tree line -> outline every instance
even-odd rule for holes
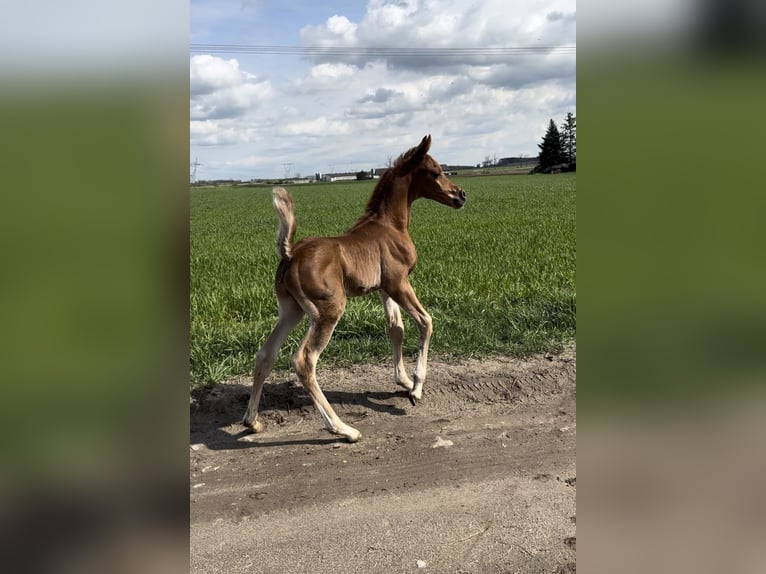
[[[538,157],[539,164],[533,171],[547,173],[554,171],[576,171],[576,118],[570,111],[559,129],[551,118],[548,127],[542,141],[538,146],[540,150]]]

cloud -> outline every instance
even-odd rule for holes
[[[291,81],[291,86],[294,94],[313,95],[326,91],[332,91],[353,81],[353,76],[359,72],[359,69],[355,66],[340,62],[326,62],[315,65],[311,68],[308,74],[302,77]]]
[[[220,122],[212,120],[192,120],[190,123],[190,143],[194,145],[207,146],[223,146],[244,143],[247,139],[242,131],[230,126],[226,126]]]
[[[357,25],[352,23],[344,16],[335,15],[329,18],[325,26],[327,32],[333,36],[334,38],[341,39],[347,42],[353,42],[356,38]]]
[[[311,70],[311,77],[315,79],[324,79],[337,80],[349,77],[354,74],[355,68],[349,65],[341,63],[324,63],[313,67]]]
[[[246,80],[249,75],[240,71],[238,61],[234,59],[226,60],[210,55],[195,55],[190,60],[190,92],[192,96],[203,95],[238,84]]]
[[[270,82],[258,80],[255,75],[240,70],[237,59],[225,60],[211,55],[196,55],[190,59],[190,115],[192,120],[235,118],[246,115],[272,96],[273,92]]]
[[[365,103],[370,102],[379,103],[383,103],[389,100],[398,93],[396,90],[384,88],[379,88],[374,91],[367,93],[365,96],[356,101],[359,103]]]
[[[569,60],[569,56],[546,56],[544,62],[537,66],[528,66],[523,63],[513,62],[488,66],[477,66],[466,68],[466,77],[474,82],[508,90],[514,90],[546,83],[553,81],[564,81],[574,84],[576,80],[576,69]]]
[[[505,0],[485,0],[479,5],[466,3],[462,0],[369,0],[365,14],[357,24],[342,16],[332,16],[324,24],[304,26],[299,33],[305,45],[354,48],[356,52],[344,56],[320,54],[315,57],[319,61],[342,61],[360,66],[370,61],[384,59],[391,68],[420,69],[433,69],[467,65],[487,65],[506,62],[512,57],[528,60],[533,66],[534,57],[524,56],[493,55],[480,49],[495,47],[559,46],[575,44],[576,38],[574,3],[570,0],[520,0],[510,3]],[[396,48],[436,48],[444,50],[440,55],[428,56],[393,57],[373,51],[379,47]],[[365,53],[360,49],[370,49],[372,53]]]
[[[347,122],[334,120],[330,120],[325,117],[320,117],[315,119],[311,120],[288,123],[284,128],[284,133],[291,135],[316,136],[330,136],[345,135],[351,133],[351,127]]]
[[[445,107],[452,108],[452,100],[460,95],[472,92],[477,84],[466,77],[455,75],[446,75],[424,76],[407,72],[398,74],[393,70],[394,87],[380,87],[374,90],[369,90],[344,111],[346,117],[361,118],[388,118],[393,121],[402,122],[401,114],[407,114],[407,118],[414,113],[422,113],[428,111],[443,112]]]
[[[550,22],[557,22],[572,23],[576,22],[576,12],[565,13],[560,11],[549,12],[546,16],[546,20]]]
[[[428,100],[435,103],[442,102],[448,102],[458,96],[472,92],[476,86],[476,82],[471,79],[468,75],[443,75],[441,76],[431,76],[428,81],[427,86],[427,96]]]
[[[352,46],[358,44],[358,39],[356,35],[357,25],[352,23],[344,16],[335,15],[327,19],[325,23],[317,26],[309,25],[303,27],[300,31],[301,38],[305,40],[309,45],[320,46]]]

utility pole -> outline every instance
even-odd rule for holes
[[[204,164],[199,163],[197,158],[196,156],[194,162],[189,165],[192,167],[192,171],[190,175],[190,182],[193,183],[197,180],[196,179],[197,167]]]

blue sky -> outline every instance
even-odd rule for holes
[[[344,14],[350,19],[360,19],[364,13],[365,3],[358,0],[336,0],[323,2],[299,0],[266,1],[260,0],[191,0],[191,15],[190,42],[195,43],[263,44],[295,45],[300,43],[300,28],[308,23],[322,22],[334,14]]]
[[[449,56],[397,58],[378,55],[352,56],[190,53],[190,159],[199,158],[198,179],[276,177],[332,171],[368,169],[380,166],[418,142],[427,132],[433,135],[432,155],[443,163],[475,164],[490,156],[534,155],[550,118],[560,124],[568,111],[576,114],[576,55],[561,51],[546,55],[480,55],[451,52]],[[414,0],[326,1],[192,0],[190,7],[190,43],[375,48],[443,49],[575,46],[576,9],[574,0],[485,0],[477,3],[460,0]]]

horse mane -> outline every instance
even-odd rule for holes
[[[366,206],[363,214],[352,228],[353,229],[365,221],[375,216],[380,210],[385,200],[389,195],[395,176],[400,172],[402,167],[409,161],[420,146],[415,146],[401,154],[393,163],[391,167],[384,172],[375,187]]]

